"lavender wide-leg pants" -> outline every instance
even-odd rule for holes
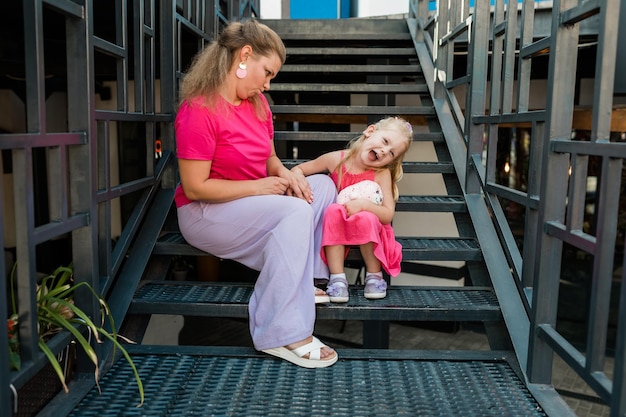
[[[310,204],[303,200],[295,197],[272,195],[252,196],[224,203],[193,202],[177,209],[180,232],[188,243],[217,257],[235,260],[260,272],[249,303],[249,324],[254,347],[258,350],[280,347],[303,340],[312,335],[315,317],[313,278],[327,278],[329,274],[327,267],[321,258],[322,218],[326,207],[335,201],[336,191],[334,184],[327,175],[318,174],[307,177],[313,192],[314,202]]]

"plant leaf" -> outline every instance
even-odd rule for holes
[[[38,343],[40,349],[45,355],[48,359],[59,379],[62,384],[63,388],[66,393],[69,393],[69,390],[66,384],[64,374],[56,357],[44,341],[40,339]]]
[[[66,301],[63,299],[57,298],[53,300],[57,304],[64,306],[70,310],[85,323],[82,323],[91,328],[95,336],[98,343],[101,343],[101,341],[97,336],[97,327],[89,317],[79,308],[73,304]],[[52,310],[48,306],[47,309],[49,311],[53,311],[54,315],[66,319],[58,311],[57,309]]]
[[[142,382],[137,369],[132,359],[126,350],[116,338],[104,330],[99,328],[99,331],[115,345],[121,352],[132,369],[134,373],[135,377],[137,383],[140,396],[140,404],[136,407],[141,407],[144,402],[144,390]]]
[[[93,348],[85,338],[81,332],[76,328],[72,322],[67,320],[62,316],[57,313],[50,311],[46,306],[39,306],[48,312],[49,316],[47,317],[40,317],[40,319],[69,331],[74,336],[90,359],[96,367],[96,376],[98,373],[98,363],[97,356]],[[85,323],[79,322],[80,325]]]

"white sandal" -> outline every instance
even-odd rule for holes
[[[314,287],[315,297],[315,304],[325,303],[329,303],[330,302],[330,298],[326,293],[326,292],[321,289],[317,287]],[[320,291],[324,294],[317,294],[318,291]]]
[[[331,358],[322,360],[321,357],[321,349],[328,346],[321,342],[317,337],[313,336],[312,342],[291,350],[285,347],[272,348],[263,350],[262,352],[288,361],[302,367],[309,368],[322,368],[330,366],[337,362],[338,356],[336,352],[334,354]],[[309,359],[303,356],[309,353]]]

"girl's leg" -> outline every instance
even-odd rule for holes
[[[345,254],[345,245],[333,245],[324,247],[325,256],[327,261],[330,272],[330,278],[326,290],[331,302],[335,302],[344,303],[349,301],[348,284],[344,268]]]
[[[192,245],[218,257],[233,259],[253,269],[261,271],[249,303],[250,329],[255,348],[259,350],[284,346],[295,347],[310,340],[313,330],[315,315],[312,278],[314,261],[313,242],[313,212],[309,204],[299,198],[267,195],[244,198],[223,204],[192,203],[178,209],[179,226],[184,237]],[[324,348],[321,353],[322,358],[336,355],[332,349]]]
[[[372,273],[381,272],[382,268],[381,262],[376,257],[374,254],[373,244],[374,243],[370,242],[365,244],[360,245],[360,251],[364,261],[366,269],[366,273]]]
[[[382,264],[374,254],[373,243],[369,241],[369,243],[360,245],[360,251],[363,257],[366,268],[366,272],[364,294],[365,298],[370,299],[380,299],[386,297],[387,284],[382,274]]]
[[[325,246],[324,248],[326,259],[328,263],[328,268],[331,274],[340,274],[345,273],[344,269],[345,253],[345,245],[334,245],[332,246]]]

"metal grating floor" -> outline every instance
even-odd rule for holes
[[[350,298],[349,303],[317,305],[317,317],[323,319],[416,320],[431,320],[438,319],[474,321],[479,320],[501,320],[500,306],[492,289],[481,287],[431,287],[391,286],[385,299],[377,300],[368,300],[363,297],[363,286],[349,286]],[[167,281],[144,281],[134,295],[131,313],[149,313],[223,316],[247,318],[247,305],[254,285],[243,283],[237,284]]]
[[[120,360],[101,379],[101,395],[94,387],[69,415],[77,417],[142,416],[247,416],[344,416],[348,417],[367,416],[385,417],[398,416],[499,416],[546,416],[544,412],[519,379],[505,358],[494,356],[479,359],[429,358],[416,358],[402,351],[339,350],[340,361],[330,368],[313,370],[305,369],[245,348],[216,348],[203,347],[203,355],[184,350],[178,354],[159,352],[157,347],[149,354],[134,353],[133,357],[142,377],[146,394],[145,405],[137,409],[138,397],[133,375],[125,361]],[[134,350],[149,349],[138,345]],[[375,353],[380,359],[370,359]]]

